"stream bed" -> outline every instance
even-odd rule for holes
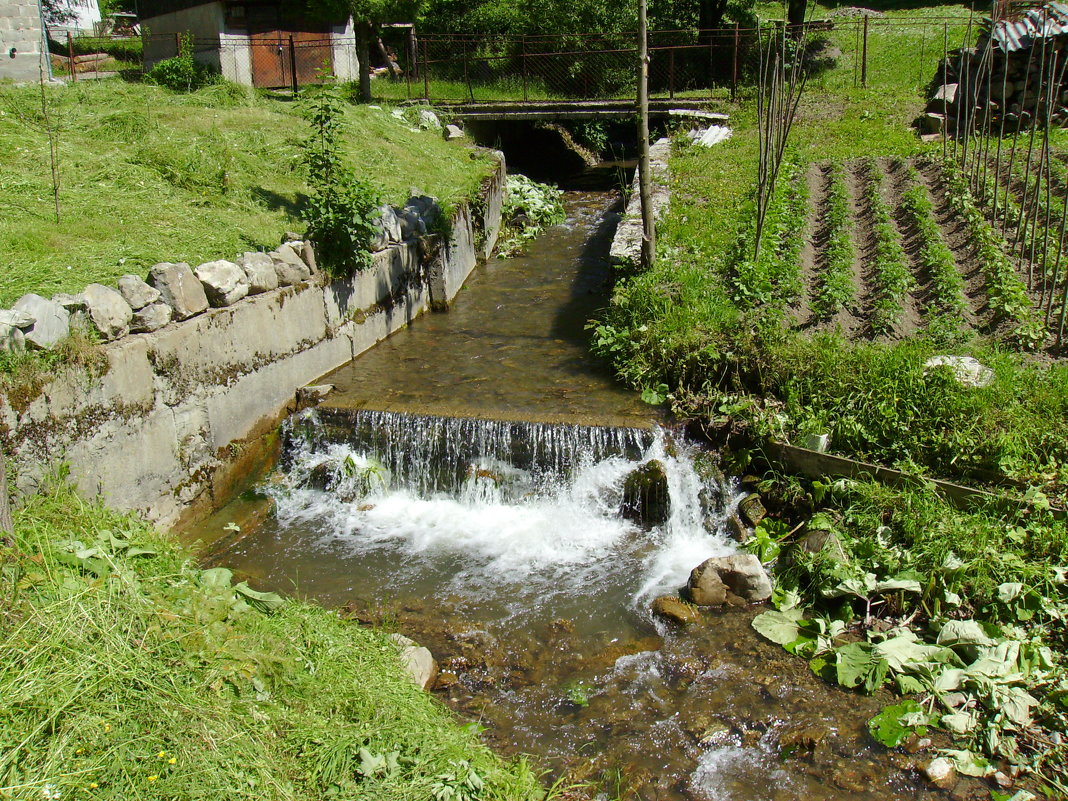
[[[494,262],[475,273],[448,314],[426,317],[322,381],[340,387],[323,406],[289,419],[280,466],[258,486],[275,510],[262,524],[213,556],[265,588],[306,596],[364,623],[396,629],[431,649],[439,665],[434,691],[502,755],[528,755],[554,779],[590,784],[589,797],[672,800],[911,799],[935,797],[915,775],[909,755],[889,753],[867,735],[867,722],[890,697],[868,698],[830,686],[812,675],[803,661],[760,639],[749,625],[759,608],[704,611],[699,625],[671,627],[649,613],[651,600],[684,587],[690,571],[705,559],[735,550],[723,524],[737,503],[738,484],[707,468],[697,448],[660,425],[663,421],[587,358],[584,323],[607,296],[606,252],[615,199],[606,193],[570,193],[568,222],[547,232],[523,258]],[[653,458],[665,466],[670,514],[662,525],[643,527],[623,512],[623,484],[628,473]]]

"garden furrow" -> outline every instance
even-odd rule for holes
[[[812,306],[813,290],[817,283],[817,254],[825,252],[827,238],[825,223],[827,212],[827,181],[820,165],[814,163],[809,165],[804,177],[807,187],[808,205],[802,233],[803,241],[800,252],[801,288],[794,314],[795,323],[802,326],[809,326],[814,314]]]
[[[853,161],[844,164],[846,191],[852,213],[855,249],[853,272],[856,281],[855,298],[855,317],[857,328],[842,332],[851,334],[870,328],[870,310],[874,301],[874,289],[870,279],[875,259],[876,243],[871,212],[864,195],[867,172],[863,161]]]

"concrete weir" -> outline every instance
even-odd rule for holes
[[[407,240],[375,254],[373,266],[345,280],[330,280],[320,273],[307,282],[256,295],[151,333],[130,335],[104,347],[105,367],[91,374],[78,367],[61,370],[35,394],[0,398],[0,433],[20,490],[31,490],[46,471],[63,462],[84,495],[100,495],[111,507],[139,512],[161,527],[171,527],[184,518],[202,516],[226,501],[250,465],[243,442],[271,431],[293,404],[296,389],[353,359],[430,308],[445,309],[476,265],[492,253],[500,228],[506,172],[503,156],[477,202],[460,205],[453,216],[450,236]]]

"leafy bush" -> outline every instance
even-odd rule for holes
[[[501,255],[510,255],[518,252],[547,227],[563,222],[565,214],[561,191],[549,185],[539,183],[523,175],[508,175],[502,215],[506,226],[505,234],[498,248]]]
[[[370,243],[377,232],[374,224],[381,201],[377,189],[358,178],[342,163],[340,151],[343,100],[336,85],[327,82],[316,90],[305,111],[314,133],[302,144],[302,156],[308,172],[311,195],[303,215],[308,225],[308,234],[315,243],[323,268],[331,275],[339,277],[369,266],[371,262]]]
[[[174,91],[183,91],[190,92],[219,81],[219,74],[193,57],[192,37],[185,35],[180,38],[179,54],[175,57],[158,62],[146,73],[146,80]]]

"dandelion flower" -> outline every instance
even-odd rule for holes
[[[91,789],[96,789],[100,786],[95,782],[91,782],[89,785],[90,790]]]
[[[158,779],[158,775],[149,775],[147,778],[149,782],[153,782],[157,780]]]
[[[157,755],[157,757],[162,759],[166,756],[166,752],[164,751],[160,751]]]
[[[170,757],[172,758],[168,759],[168,764],[173,765],[175,765],[177,761],[175,757]]]
[[[110,732],[112,726],[108,723],[104,723],[103,726],[105,732]]]

